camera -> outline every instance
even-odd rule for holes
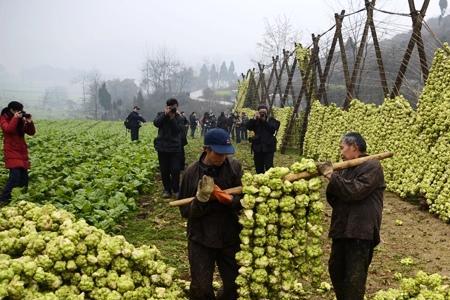
[[[267,114],[263,112],[261,112],[259,114],[261,119],[262,118],[266,118],[267,116]]]
[[[21,111],[20,114],[21,112],[21,116],[28,119],[31,118],[31,114],[24,112],[26,111]]]
[[[176,113],[177,111],[177,107],[173,106],[175,107],[171,107],[170,110],[171,113]]]

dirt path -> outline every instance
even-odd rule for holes
[[[419,206],[405,201],[392,193],[386,191],[385,196],[381,234],[381,243],[376,247],[367,282],[367,294],[372,294],[381,289],[397,287],[398,282],[394,277],[396,272],[412,277],[418,270],[450,276],[450,225],[444,223],[427,212],[419,210]],[[331,245],[330,240],[325,238],[325,248],[324,263],[327,262]],[[410,266],[405,266],[400,263],[401,258],[409,257],[413,259],[414,264]],[[327,206],[326,226],[330,225],[331,208]],[[398,221],[402,221],[402,225],[396,225]]]
[[[378,247],[371,266],[368,282],[368,289],[369,293],[387,287],[397,283],[393,278],[395,272],[399,272],[403,274],[414,275],[418,270],[450,276],[450,225],[444,223],[426,211],[421,211],[418,206],[402,200],[396,195],[392,193],[385,193],[385,204],[383,212],[383,219],[381,231],[382,241]],[[411,257],[415,263],[413,266],[408,267],[400,264],[400,260],[405,257]],[[400,220],[403,224],[400,226],[396,225],[396,220]]]

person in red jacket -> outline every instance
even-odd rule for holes
[[[31,115],[24,112],[23,110],[23,106],[20,102],[12,101],[2,110],[0,118],[0,123],[3,134],[3,147],[5,166],[9,171],[9,178],[3,191],[0,197],[0,204],[6,203],[10,200],[13,187],[28,187],[28,170],[30,167],[27,145],[24,138],[25,134],[34,135],[36,131]]]

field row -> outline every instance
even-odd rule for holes
[[[129,211],[136,209],[136,198],[141,193],[150,191],[153,177],[157,164],[156,155],[150,142],[154,131],[147,128],[141,131],[143,142],[139,143],[132,143],[120,122],[75,121],[41,121],[36,124],[37,128],[36,136],[27,138],[32,166],[30,172],[30,183],[27,191],[18,188],[13,191],[13,200],[27,200],[39,203],[50,203],[74,213],[96,227],[109,230]],[[7,176],[6,170],[2,170],[3,182]]]

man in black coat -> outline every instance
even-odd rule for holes
[[[255,135],[252,139],[252,150],[254,154],[254,161],[256,173],[263,173],[272,167],[273,167],[274,152],[276,151],[276,147],[277,141],[275,135],[280,126],[280,122],[274,118],[268,116],[268,110],[267,106],[262,104],[258,107],[258,111],[253,119],[249,120],[246,127],[249,131],[254,131]]]
[[[329,234],[332,239],[332,247],[329,262],[329,272],[337,300],[364,300],[365,288],[369,265],[371,264],[374,247],[380,243],[380,233],[385,185],[383,170],[381,164],[378,160],[370,160],[358,166],[334,172],[330,162],[319,166],[319,172],[330,180],[326,191],[327,200],[333,209]],[[348,160],[366,156],[366,142],[360,134],[355,132],[351,132],[344,135],[340,142],[341,156],[343,160]]]
[[[231,139],[234,140],[235,140],[235,114],[232,112],[228,118],[227,121],[227,129],[228,131],[231,135]]]
[[[141,127],[141,123],[145,123],[146,121],[139,113],[140,108],[138,106],[134,106],[132,111],[128,116],[126,119],[127,125],[128,123],[127,128],[130,129],[131,135],[131,141],[138,140],[139,140],[139,128]]]
[[[191,131],[191,138],[193,138],[195,137],[195,133],[198,123],[198,119],[195,112],[192,112],[189,118],[189,122]]]
[[[179,198],[195,197],[191,203],[180,207],[181,215],[188,220],[187,234],[188,238],[188,255],[191,275],[190,300],[211,300],[216,298],[212,286],[213,275],[216,263],[223,283],[223,288],[217,299],[226,300],[232,300],[237,299],[237,288],[235,281],[238,274],[238,267],[235,257],[240,245],[239,235],[241,227],[238,221],[238,212],[242,208],[240,204],[240,196],[232,196],[222,192],[225,189],[241,185],[242,169],[240,162],[226,155],[234,153],[234,149],[231,144],[228,132],[222,129],[216,128],[207,131],[204,140],[204,150],[199,159],[188,167],[183,175],[180,191]]]
[[[247,128],[247,124],[249,120],[245,112],[242,112],[241,117],[241,125],[240,130],[241,136],[241,140],[247,141],[248,137]]]
[[[158,129],[158,134],[154,141],[154,146],[158,154],[161,176],[164,187],[163,198],[170,198],[173,192],[175,198],[179,191],[179,182],[181,162],[182,158],[183,142],[185,140],[184,131],[184,120],[178,111],[178,101],[172,98],[167,100],[165,109],[163,112],[159,112],[153,122]]]
[[[221,112],[220,116],[218,118],[217,123],[217,127],[219,128],[223,128],[221,129],[227,130],[228,122],[227,117],[226,117],[224,112]]]

